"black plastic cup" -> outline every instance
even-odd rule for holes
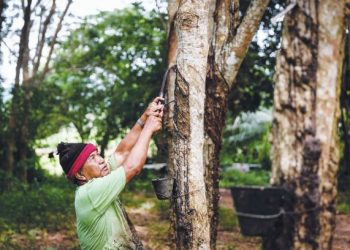
[[[170,177],[164,177],[166,178],[161,178],[152,180],[153,187],[157,197],[160,200],[170,199],[172,197],[173,191],[174,182],[174,178]]]

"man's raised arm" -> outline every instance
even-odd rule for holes
[[[134,146],[131,150],[123,164],[126,176],[126,181],[128,182],[136,175],[141,171],[145,163],[150,142],[152,135],[161,129],[162,125],[162,121],[163,111],[158,112],[157,116],[152,116],[154,115],[149,116],[142,131],[141,132]]]
[[[124,163],[131,151],[138,139],[140,135],[144,125],[149,117],[152,116],[159,116],[159,110],[163,109],[163,104],[158,104],[159,102],[164,100],[164,98],[158,97],[156,97],[149,105],[145,111],[137,122],[123,139],[118,145],[116,149],[115,154],[116,159],[119,164],[124,164]]]

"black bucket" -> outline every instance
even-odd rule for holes
[[[157,197],[160,200],[170,199],[173,193],[174,180],[175,179],[171,177],[167,177],[165,178],[161,178],[152,180],[153,187]]]
[[[287,193],[285,189],[278,187],[232,187],[231,191],[241,230],[241,233],[246,236],[264,236],[276,228],[282,222],[283,208]]]

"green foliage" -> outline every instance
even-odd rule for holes
[[[276,56],[281,37],[282,25],[282,21],[274,25],[271,22],[271,18],[282,10],[286,2],[282,0],[271,0],[261,22],[259,30],[260,34],[260,40],[263,36],[263,41],[258,41],[258,36],[255,35],[238,73],[235,86],[230,93],[228,104],[229,112],[228,116],[234,118],[242,112],[253,112],[262,107],[269,108],[272,106],[273,98],[273,76],[275,72],[275,64]],[[240,1],[240,8],[243,14],[246,11],[251,1]]]
[[[220,187],[224,188],[228,188],[232,186],[253,186],[257,185],[258,186],[267,186],[269,183],[269,172],[264,170],[259,170],[247,172],[242,172],[238,170],[229,170],[231,171],[226,171],[221,174]]]
[[[151,196],[149,193],[147,197],[144,192],[140,192],[125,190],[120,195],[120,199],[125,206],[128,207],[132,207],[136,208],[140,206],[142,204],[148,201]]]
[[[344,192],[338,193],[337,203],[336,207],[338,212],[344,214],[350,214],[350,192],[348,191]]]
[[[143,203],[150,201],[150,202],[154,202],[155,200],[155,196],[152,185],[152,179],[158,178],[157,177],[157,175],[151,170],[150,170],[145,169],[141,171],[139,175],[134,178],[125,188],[125,189],[121,194],[121,199],[124,205],[130,207],[138,207]]]
[[[58,114],[68,122],[72,122],[77,129],[82,139],[86,140],[93,136],[103,148],[111,137],[114,137],[133,124],[151,98],[157,95],[159,90],[162,76],[165,66],[165,39],[166,35],[161,24],[159,15],[154,12],[145,13],[139,5],[134,5],[132,8],[110,12],[103,12],[95,16],[88,17],[78,29],[74,30],[58,50],[54,66],[54,70],[48,79],[51,84],[57,86],[61,91],[60,98],[62,102]]]
[[[238,221],[237,217],[234,213],[232,209],[227,208],[219,206],[219,226],[224,230],[231,231],[238,226]]]
[[[270,144],[268,140],[269,135],[270,124],[264,123],[260,123],[256,118],[255,112],[259,113],[271,109],[273,102],[273,76],[275,72],[275,64],[276,54],[280,41],[282,26],[281,21],[274,26],[271,22],[271,17],[279,13],[285,4],[283,0],[271,0],[263,17],[259,30],[260,33],[259,40],[257,34],[254,38],[238,73],[235,86],[229,94],[227,119],[226,120],[227,128],[224,133],[221,153],[220,157],[222,165],[229,165],[235,162],[257,163],[262,164],[264,169],[270,169],[271,164],[269,155],[270,149]],[[236,131],[229,127],[235,122],[237,117],[246,115],[254,118],[239,126]],[[240,1],[240,10],[244,14],[250,3],[249,1]]]
[[[7,130],[8,112],[8,102],[7,104],[4,100],[4,89],[1,85],[0,88],[0,145],[6,145],[6,136]],[[7,153],[6,146],[5,148],[4,146],[0,148],[0,161],[3,162],[4,162],[6,151]],[[1,187],[1,182],[0,185]]]
[[[171,244],[169,239],[171,238],[170,235],[171,228],[168,222],[163,220],[160,220],[156,222],[158,223],[153,223],[149,224],[148,228],[149,230],[148,234],[149,236],[149,240],[147,243],[150,249],[171,249],[172,244]]]
[[[0,231],[6,231],[11,230],[19,232],[35,228],[44,228],[51,230],[66,228],[72,225],[75,219],[74,205],[74,187],[67,184],[67,180],[63,177],[53,177],[47,176],[45,181],[41,183],[37,182],[29,185],[21,183],[13,177],[11,181],[12,183],[10,190],[0,193]]]
[[[262,110],[254,113],[243,113],[232,122],[232,118],[229,118],[224,133],[224,138],[221,153],[221,164],[225,166],[230,165],[233,163],[254,163],[261,164],[263,169],[270,169],[271,165],[270,158],[270,150],[271,146],[269,139],[272,115],[270,110]]]
[[[170,220],[171,205],[170,200],[155,200],[154,206],[152,209],[152,211],[154,211],[159,215],[161,219],[166,220]]]
[[[153,191],[152,183],[152,179],[154,179],[158,178],[156,173],[153,170],[143,169],[138,176],[137,176],[127,185],[126,190],[127,191],[134,191],[148,193],[152,193]]]

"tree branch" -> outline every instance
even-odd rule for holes
[[[4,20],[3,13],[4,7],[5,9],[4,0],[0,0],[0,37],[1,35],[2,27],[2,23]]]
[[[60,31],[62,27],[62,23],[64,18],[67,13],[70,6],[72,2],[72,0],[68,0],[67,4],[63,13],[60,18],[59,22],[56,28],[56,30],[53,37],[52,44],[51,43],[49,54],[45,65],[44,70],[41,77],[41,80],[43,80],[48,72],[49,68],[49,64],[51,60],[52,55],[54,47],[55,46],[58,34]]]
[[[36,61],[33,68],[33,74],[34,76],[37,72],[40,65],[40,61],[42,56],[42,53],[46,37],[46,35],[47,29],[52,19],[53,14],[54,15],[56,7],[56,0],[52,0],[52,5],[50,11],[45,20],[43,24],[43,28],[41,34],[41,39],[38,41],[36,53],[35,55]]]
[[[41,2],[41,0],[38,0],[34,6],[32,10],[32,11],[36,11],[35,10],[39,5]]]
[[[214,2],[216,2],[214,16],[213,14],[214,20],[214,36],[212,44],[213,46],[214,52],[216,56],[215,61],[218,62],[221,57],[221,52],[225,44],[227,44],[228,39],[235,33],[240,22],[239,11],[239,0],[218,0]]]
[[[5,41],[6,40],[1,39],[3,40],[0,40],[0,44],[3,43],[6,47],[12,56],[17,57],[17,55],[14,50],[12,50],[9,46]]]
[[[157,11],[162,25],[165,31],[167,28],[167,26],[165,22],[160,9],[160,4],[159,6],[158,0],[155,0],[156,8],[157,6],[158,11]]]
[[[177,39],[175,29],[175,20],[178,8],[179,8],[179,0],[169,0],[168,3],[168,15],[169,19],[168,24],[169,22],[168,33],[168,52],[167,61],[168,67],[169,67],[176,63],[177,47]]]
[[[16,67],[15,84],[15,85],[19,85],[21,68],[23,68],[24,62],[26,59],[24,58],[27,50],[28,50],[29,36],[29,32],[31,24],[30,25],[31,6],[32,0],[28,0],[28,4],[24,9],[24,23],[21,32],[20,38],[19,51],[17,63]],[[22,7],[24,7],[24,1],[22,0]]]
[[[236,77],[241,64],[248,50],[250,44],[259,26],[261,20],[269,3],[270,0],[252,0],[240,25],[238,26],[237,31],[232,41],[224,45],[224,50],[222,51],[223,61],[223,65],[221,65],[221,72],[223,73],[224,77],[231,87],[232,87]]]

